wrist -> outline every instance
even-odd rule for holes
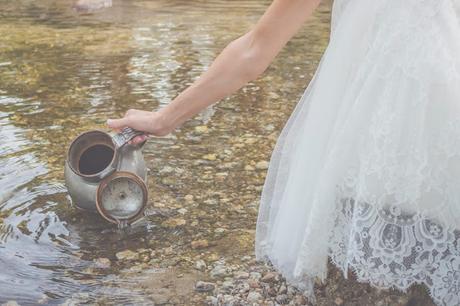
[[[157,132],[162,135],[166,135],[173,131],[174,130],[176,126],[174,121],[171,115],[166,108],[167,107],[164,107],[153,113],[154,115],[153,121],[156,126]]]

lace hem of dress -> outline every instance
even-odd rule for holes
[[[341,208],[337,210],[334,229],[329,240],[329,258],[343,273],[346,279],[349,270],[354,273],[358,282],[367,283],[376,288],[385,289],[393,288],[405,292],[414,284],[421,284],[425,285],[432,299],[436,304],[449,306],[460,305],[460,231],[455,229],[446,227],[417,213],[404,213],[394,207],[378,208],[365,202],[358,202],[351,198],[345,198],[340,201]],[[297,287],[312,303],[316,302],[314,291],[314,284],[318,279],[309,275],[294,276],[290,269],[277,262],[275,256],[270,256],[269,247],[259,251],[258,259],[269,262],[285,277],[287,282]]]
[[[426,285],[434,302],[440,305],[460,305],[460,231],[442,225],[417,213],[405,213],[392,207],[384,208],[377,208],[367,203],[356,202],[352,199],[343,199],[342,208],[337,216],[334,230],[330,242],[330,256],[333,262],[346,273],[350,267],[355,273],[359,282],[368,282],[377,288],[394,288],[405,291],[413,284],[418,283]]]

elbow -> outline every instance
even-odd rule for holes
[[[264,51],[261,45],[254,36],[252,32],[249,32],[244,35],[231,43],[237,46],[238,50],[238,54],[237,59],[238,64],[241,78],[243,82],[249,82],[253,81],[263,74],[267,68],[270,62],[265,58],[267,57],[264,53]]]
[[[253,81],[260,77],[265,71],[268,67],[269,63],[265,62],[262,55],[260,51],[256,50],[249,50],[247,53],[243,55],[244,59],[243,61],[245,69],[244,70],[244,76],[247,82]]]
[[[268,64],[262,63],[260,63],[260,58],[255,55],[249,55],[248,58],[248,65],[245,72],[245,77],[247,82],[250,82],[255,80],[259,78],[265,71],[268,67]]]

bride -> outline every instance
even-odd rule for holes
[[[425,284],[437,305],[460,305],[460,0],[335,0],[333,5],[330,40],[314,76],[281,133],[273,152],[261,198],[256,234],[256,256],[273,264],[290,283],[301,289],[313,300],[314,278],[325,279],[329,259],[347,275],[349,269],[355,272],[357,279],[380,288],[392,287],[405,290],[414,283]],[[108,120],[108,125],[115,130],[127,126],[144,131],[147,135],[164,136],[208,106],[227,96],[261,75],[290,38],[295,34],[319,4],[320,0],[275,0],[251,30],[228,45],[203,75],[165,107],[155,112],[129,110],[123,118]],[[147,136],[138,136],[133,142],[143,142]]]

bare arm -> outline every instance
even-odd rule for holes
[[[208,106],[233,93],[250,81],[255,79],[266,70],[269,65],[287,42],[300,28],[304,22],[308,19],[319,4],[321,0],[274,0],[270,6],[254,27],[247,33],[228,44],[226,48],[218,55],[208,70],[201,75],[195,82],[181,93],[169,104],[156,112],[151,112],[135,110],[129,110],[124,117],[120,119],[108,120],[108,124],[112,128],[118,129],[127,126],[158,136],[162,136],[169,133],[188,119],[192,117]],[[136,142],[144,140],[140,138],[134,141]]]

